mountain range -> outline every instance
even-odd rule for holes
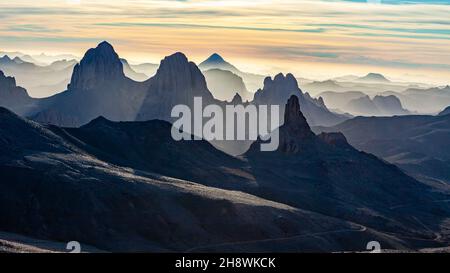
[[[372,100],[369,96],[365,95],[365,96],[358,98],[350,100],[347,104],[342,110],[347,111],[353,115],[372,116],[384,116],[407,115],[411,113],[408,110],[404,109],[400,101],[397,97],[393,95],[387,96],[383,96],[377,95]]]
[[[109,43],[103,42],[95,48],[88,50],[82,60],[73,67],[73,72],[67,90],[47,98],[33,99],[28,112],[19,113],[41,123],[70,127],[79,127],[100,116],[115,121],[142,121],[158,119],[174,122],[170,112],[175,105],[188,105],[192,110],[194,97],[202,97],[204,105],[214,104],[224,108],[227,102],[215,98],[208,88],[207,80],[199,68],[182,53],[176,53],[162,60],[157,71],[154,76],[141,82],[130,79],[127,75],[132,69],[128,62],[120,58]],[[335,125],[348,117],[331,112],[320,99],[313,99],[306,93],[302,93],[295,78],[291,75],[286,77],[280,74],[272,80],[269,76],[265,79],[263,89],[259,90],[254,99],[250,103],[257,104],[280,105],[283,109],[285,101],[293,94],[299,96],[308,120],[312,125]],[[251,142],[219,141],[212,141],[214,145],[233,155],[241,154],[247,150]],[[219,71],[221,75],[227,74],[241,83],[237,75],[224,71]],[[12,109],[23,108],[19,101],[17,105],[5,105]],[[240,93],[249,96],[245,91]],[[240,101],[245,96],[240,95]],[[204,73],[211,76],[210,72]]]
[[[76,62],[75,60],[59,60],[44,66],[37,65],[34,63],[25,61],[19,57],[12,59],[7,55],[6,55],[0,59],[0,70],[4,72],[5,75],[14,76],[18,85],[23,87],[32,94],[39,94],[41,97],[65,90],[69,81],[71,75]]]
[[[302,112],[298,97],[292,95],[285,106],[284,123],[279,129],[280,145],[275,152],[260,152],[261,140],[256,141],[242,157],[232,157],[217,150],[206,141],[174,141],[170,136],[171,124],[164,121],[116,122],[100,117],[79,128],[68,128],[40,124],[20,117],[0,107],[0,189],[1,230],[56,241],[76,240],[106,251],[185,251],[192,252],[215,251],[347,251],[364,249],[368,241],[377,240],[387,249],[412,249],[443,246],[449,242],[446,221],[450,208],[447,204],[433,201],[446,199],[446,195],[406,175],[399,169],[369,154],[355,150],[341,133],[314,134]],[[89,86],[89,82],[76,81],[78,86]]]
[[[329,128],[315,128],[316,132],[326,131],[327,132],[333,132],[338,131],[343,133],[348,139],[350,144],[361,150],[374,154],[390,162],[395,164],[411,175],[423,181],[437,185],[437,187],[449,190],[450,176],[450,156],[448,149],[442,148],[450,145],[450,115],[429,116],[425,116],[409,115],[411,116],[387,117],[358,117]]]

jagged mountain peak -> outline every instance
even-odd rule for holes
[[[119,58],[112,45],[105,41],[99,44],[96,48],[92,48],[87,51],[80,63],[75,66],[74,69],[69,89],[84,90],[89,90],[105,84],[110,84],[122,79],[125,77],[122,63]]]
[[[309,125],[306,119],[301,111],[298,96],[292,95],[289,99],[285,107],[284,120],[284,126],[290,129],[294,134],[302,137],[307,136],[313,134]]]
[[[265,78],[264,83],[264,88],[269,88],[274,85],[280,86],[281,85],[293,89],[299,89],[297,80],[296,79],[291,73],[289,73],[285,75],[282,73],[278,73],[273,79],[270,76]]]
[[[203,70],[216,69],[227,70],[237,74],[241,73],[237,68],[228,62],[220,55],[216,53],[214,53],[204,61],[198,65]]]
[[[243,102],[241,95],[238,93],[236,93],[233,98],[231,102],[231,104],[235,105],[242,104]]]
[[[2,70],[0,70],[0,85],[1,89],[6,89],[14,87],[16,87],[16,81],[14,77],[6,76]]]
[[[195,63],[189,61],[185,54],[181,52],[177,52],[165,57],[161,62],[157,72],[154,78],[157,79],[166,78],[164,80],[181,81],[187,84],[189,79],[192,80],[194,79],[199,80],[204,83],[206,88],[206,83],[204,77],[199,69]],[[167,84],[171,84],[168,81]]]
[[[13,62],[15,62],[7,55],[2,56],[4,57],[0,57],[0,61],[1,63],[5,63],[7,64]]]
[[[189,61],[185,54],[181,52],[177,52],[173,54],[168,56],[167,56],[161,61],[159,70],[165,70],[163,69],[167,67],[184,66],[188,66],[190,62]]]
[[[218,63],[225,62],[225,59],[224,61],[223,57],[216,53],[214,53],[209,57],[207,58],[205,62],[213,62]]]

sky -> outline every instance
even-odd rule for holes
[[[81,57],[86,50],[105,40],[112,43],[119,55],[128,59],[133,63],[151,62],[158,63],[163,57],[179,51],[185,53],[192,61],[199,63],[215,51],[242,70],[267,74],[292,72],[299,77],[321,80],[344,75],[362,75],[372,72],[382,73],[394,80],[446,84],[450,84],[450,1],[388,1],[262,0],[157,0],[39,0],[0,1],[0,51],[21,51],[32,54],[44,52],[48,54],[71,53]]]

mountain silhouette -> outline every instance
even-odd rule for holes
[[[283,115],[285,102],[289,99],[292,94],[299,98],[304,114],[309,123],[313,125],[322,124],[334,125],[345,120],[346,117],[332,112],[326,108],[322,101],[310,97],[308,93],[303,93],[299,87],[296,78],[290,73],[286,74],[286,76],[280,73],[273,78],[267,77],[264,81],[264,87],[255,93],[253,103],[257,105],[279,105],[281,114]]]
[[[442,116],[445,115],[449,115],[450,113],[450,106],[446,108],[441,112],[438,114]]]
[[[313,133],[300,110],[299,99],[293,94],[286,105],[285,123],[278,130],[280,142],[278,149],[272,152],[260,152],[260,145],[265,141],[259,140],[254,143],[244,157],[249,163],[259,186],[258,191],[259,196],[282,202],[297,207],[356,222],[381,231],[413,236],[427,240],[434,238],[434,234],[417,226],[416,217],[425,223],[428,227],[432,226],[437,230],[444,228],[432,217],[446,217],[444,212],[439,216],[434,214],[433,209],[439,208],[448,211],[449,206],[433,203],[440,198],[445,201],[445,195],[437,196],[433,189],[404,174],[400,169],[370,154],[358,151],[349,144],[342,133],[323,133],[317,136]],[[405,204],[419,204],[424,204],[420,207],[412,206],[396,207]]]
[[[30,97],[25,89],[16,85],[15,77],[7,77],[0,69],[0,106],[8,108],[17,113],[22,115],[26,113],[35,105],[35,101]]]
[[[157,119],[170,120],[172,107],[181,104],[189,106],[193,109],[193,105],[194,97],[202,97],[204,104],[210,104],[216,101],[208,89],[205,78],[197,66],[193,62],[189,62],[186,56],[182,53],[176,53],[161,60],[161,63],[155,76],[147,81],[148,91],[144,99],[136,120],[146,120]]]
[[[95,48],[88,50],[80,63],[75,66],[71,80],[66,91],[46,99],[41,102],[41,111],[32,116],[36,121],[63,126],[76,127],[87,123],[98,116],[104,116],[112,120],[134,120],[138,112],[146,90],[145,85],[134,81],[126,77],[123,71],[123,65],[113,48],[108,42],[102,42]]]
[[[164,156],[162,147],[168,140],[165,133],[170,125],[161,121],[126,123],[115,123],[100,117],[81,129],[66,129],[53,126],[47,127],[19,117],[4,108],[0,108],[0,211],[2,218],[0,229],[48,240],[61,241],[75,240],[103,250],[121,252],[202,251],[223,251],[225,246],[236,247],[241,251],[319,251],[335,251],[345,249],[359,249],[358,243],[374,238],[388,246],[406,246],[379,234],[363,229],[358,225],[260,198],[246,193],[209,187],[193,182],[122,166],[100,159],[104,158],[129,160],[134,155],[145,160],[153,156],[156,163],[157,159],[171,158],[178,167],[187,163],[177,156],[184,154],[188,160],[203,159],[184,153],[188,150],[167,149]],[[93,139],[91,133],[98,133],[108,138],[104,143]],[[208,143],[196,144],[190,143],[180,145],[194,145],[190,150],[195,154],[198,148]],[[160,149],[160,153],[144,155],[144,149]],[[276,239],[291,237],[295,244],[281,240]],[[309,234],[334,234],[319,238]],[[127,144],[120,141],[130,141],[131,150],[126,150]],[[265,240],[275,239],[272,244],[264,244]],[[206,176],[210,170],[202,168],[203,172]],[[212,146],[204,146],[208,150],[212,150]],[[213,183],[214,175],[208,180]],[[345,232],[354,235],[349,238]],[[220,159],[222,155],[211,159]]]
[[[377,73],[370,73],[366,75],[366,76],[358,78],[356,81],[360,82],[364,82],[381,83],[389,83],[390,81],[385,77],[381,74]]]
[[[352,145],[361,150],[372,153],[400,167],[408,173],[419,179],[437,184],[440,189],[443,180],[450,184],[450,154],[448,150],[441,148],[450,145],[450,115],[428,116],[421,116],[409,115],[411,116],[391,117],[360,117],[349,120],[330,128],[317,128],[316,131],[325,131],[329,132],[338,131],[343,132],[347,137]]]
[[[240,71],[237,68],[228,62],[223,59],[219,54],[215,53],[214,53],[204,61],[203,62],[199,64],[199,68],[203,70],[217,69],[231,71],[229,72],[238,73],[239,75]]]

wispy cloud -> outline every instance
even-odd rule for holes
[[[249,63],[257,63],[271,71],[271,67],[282,67],[295,72],[307,65],[317,64],[330,74],[364,72],[368,70],[385,70],[401,73],[419,69],[438,80],[445,74],[449,79],[450,49],[450,1],[383,1],[379,4],[369,4],[365,1],[287,0],[188,0],[184,1],[168,0],[82,0],[75,5],[63,0],[45,0],[40,1],[20,0],[0,4],[0,18],[8,18],[0,21],[0,46],[15,49],[67,50],[80,55],[85,48],[92,47],[97,40],[106,39],[115,43],[120,54],[130,58],[156,60],[175,51],[183,51],[194,59],[199,61],[213,51],[221,52],[233,61],[243,66]]]

